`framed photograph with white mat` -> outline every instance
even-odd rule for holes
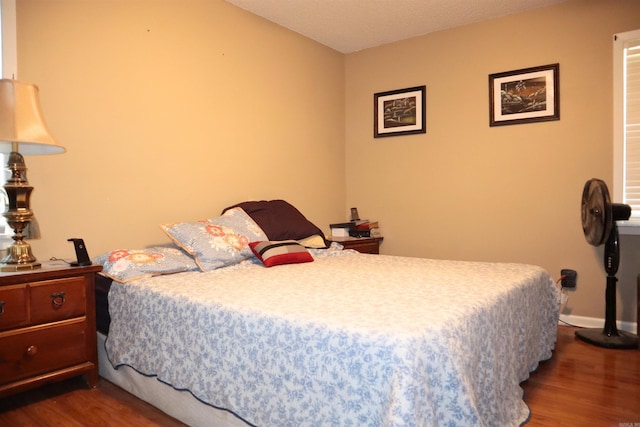
[[[559,100],[559,63],[493,74],[489,75],[490,126],[496,126],[560,120]]]
[[[426,86],[418,86],[409,88],[377,93],[374,94],[374,138],[413,134],[426,133]]]

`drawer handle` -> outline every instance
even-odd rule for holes
[[[5,311],[5,301],[0,301],[0,316],[3,316]]]
[[[34,345],[32,345],[26,349],[26,355],[30,357],[34,357],[38,352],[38,348]]]
[[[63,291],[64,292],[53,293],[51,294],[52,304],[53,308],[57,309],[63,306],[65,302],[65,292]]]

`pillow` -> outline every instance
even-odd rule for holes
[[[292,205],[283,200],[272,200],[270,201],[249,201],[237,204],[223,210],[223,213],[228,210],[238,207],[242,208],[264,231],[269,240],[277,241],[286,240],[300,240],[315,235],[322,237],[323,249],[329,246],[324,237],[322,230],[306,219],[304,215]]]
[[[253,256],[248,244],[251,241],[267,240],[267,237],[261,228],[240,207],[225,211],[223,215],[214,219],[210,219],[199,221],[160,225],[164,232],[178,245],[194,257],[199,268],[203,271],[208,271],[238,263]]]
[[[314,235],[306,238],[297,240],[298,243],[307,248],[316,249],[322,249],[327,248],[324,237],[320,235]]]
[[[313,258],[306,248],[295,241],[291,240],[285,241],[273,241],[253,242],[249,243],[250,248],[258,259],[267,267],[271,267],[277,265],[312,262]]]
[[[149,249],[136,250],[120,249],[108,252],[94,258],[93,263],[103,265],[102,275],[122,283],[146,277],[189,271],[197,271],[198,267],[192,257],[191,257],[178,248],[162,247],[147,248]]]

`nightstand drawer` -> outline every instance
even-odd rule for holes
[[[27,287],[23,285],[17,285],[19,286],[5,287],[0,290],[0,330],[6,329],[27,324],[28,322],[28,294]]]
[[[69,278],[50,280],[30,284],[31,310],[31,320],[32,324],[67,319],[75,317],[82,316],[86,313],[86,305],[85,284],[83,276]]]
[[[44,327],[35,326],[16,331],[9,331],[0,333],[0,384],[8,383],[13,381],[81,363],[87,360],[86,325],[85,317],[53,324]]]
[[[340,244],[346,249],[352,249],[362,253],[369,254],[379,254],[379,246],[383,239],[382,237],[365,237],[361,238],[351,237],[344,237],[342,238],[332,238],[331,240]]]
[[[348,247],[362,253],[373,254],[379,254],[379,244],[376,242],[371,242],[373,243],[369,243],[355,244]]]

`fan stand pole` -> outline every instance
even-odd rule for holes
[[[605,325],[604,329],[592,328],[579,329],[575,333],[576,336],[584,341],[597,346],[613,349],[634,349],[638,347],[638,337],[634,334],[624,331],[619,331],[616,326],[616,286],[617,278],[614,276],[607,276]]]

